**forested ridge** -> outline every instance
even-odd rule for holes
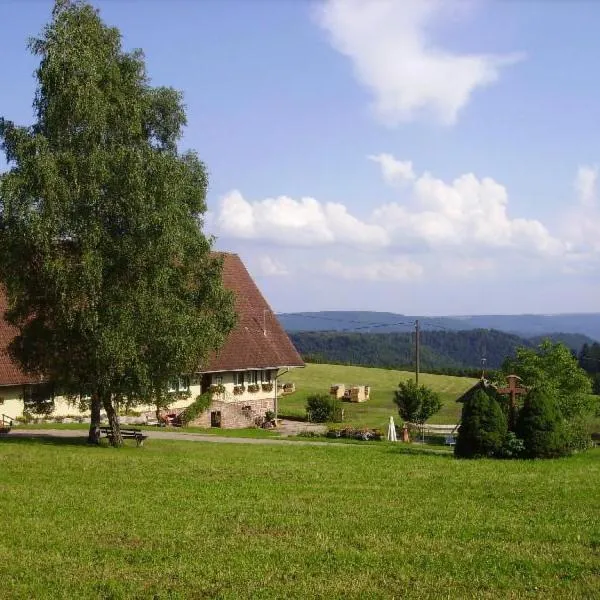
[[[324,331],[312,332],[290,332],[290,337],[298,350],[308,362],[327,362],[391,368],[413,367],[415,354],[414,333],[371,333]],[[420,335],[421,346],[420,359],[422,371],[444,371],[471,374],[474,369],[481,369],[483,358],[487,369],[498,369],[507,357],[514,356],[517,347],[536,347],[542,338],[530,339],[495,330],[475,329],[463,331],[422,331]],[[598,361],[583,358],[582,366],[591,374],[596,373],[594,364],[600,366],[600,345],[596,343],[585,343],[585,336],[557,333],[545,337],[565,343],[580,359],[587,356]],[[598,346],[599,354],[596,360],[595,351]]]

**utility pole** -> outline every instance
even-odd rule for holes
[[[420,360],[420,331],[419,320],[417,319],[415,323],[415,382],[418,387],[419,382]]]

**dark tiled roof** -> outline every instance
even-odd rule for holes
[[[223,253],[223,281],[226,288],[234,292],[236,309],[238,316],[237,324],[218,353],[211,356],[206,366],[200,367],[204,372],[285,367],[304,366],[304,363],[238,256],[234,254]],[[9,357],[6,350],[7,346],[16,334],[16,330],[4,321],[6,301],[3,291],[0,287],[0,385],[18,385],[39,382],[39,378],[24,374]]]
[[[218,353],[210,358],[206,366],[201,369],[208,372],[216,371],[239,370],[257,368],[305,366],[301,358],[239,257],[235,254],[223,253],[223,281],[226,288],[234,292],[236,299],[237,324]]]
[[[495,389],[494,385],[485,379],[481,378],[471,387],[467,390],[458,398],[457,398],[456,402],[464,403],[468,400],[474,395],[476,391],[481,390],[485,391],[489,389]]]

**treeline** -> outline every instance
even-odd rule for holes
[[[537,342],[511,334],[494,330],[478,329],[462,331],[421,331],[421,369],[426,372],[470,376],[480,376],[484,358],[486,370],[500,368],[505,358],[514,356],[517,347],[535,347]],[[391,333],[323,332],[290,332],[290,337],[298,350],[308,362],[315,362],[367,366],[395,369],[414,369],[414,334],[406,333]],[[588,345],[588,352],[597,352]],[[594,364],[600,366],[600,360]]]
[[[479,378],[482,374],[482,368],[456,367],[427,367],[420,371],[438,375],[450,375],[458,377]],[[331,360],[324,356],[317,354],[301,354],[302,358],[306,363],[321,364],[331,364],[343,366],[357,366],[356,363],[341,361]],[[371,365],[362,364],[358,365],[373,368],[377,368],[390,370],[413,371],[415,367],[414,363],[405,365],[381,365],[377,364]],[[485,368],[486,377],[493,377],[498,370]]]
[[[588,373],[592,380],[593,389],[594,393],[600,395],[600,343],[595,342],[591,344],[585,343],[582,347],[578,355],[578,363],[580,367]]]

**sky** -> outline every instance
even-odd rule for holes
[[[189,122],[180,149],[195,148],[211,173],[204,229],[216,238],[215,248],[239,253],[275,312],[349,310],[391,311],[411,315],[448,315],[600,312],[600,198],[598,176],[600,161],[600,89],[598,81],[600,2],[567,0],[109,0],[93,2],[106,22],[121,29],[124,49],[143,48],[153,84],[173,86],[183,92]],[[22,124],[31,124],[35,61],[25,44],[49,20],[51,0],[0,0],[0,115]]]

